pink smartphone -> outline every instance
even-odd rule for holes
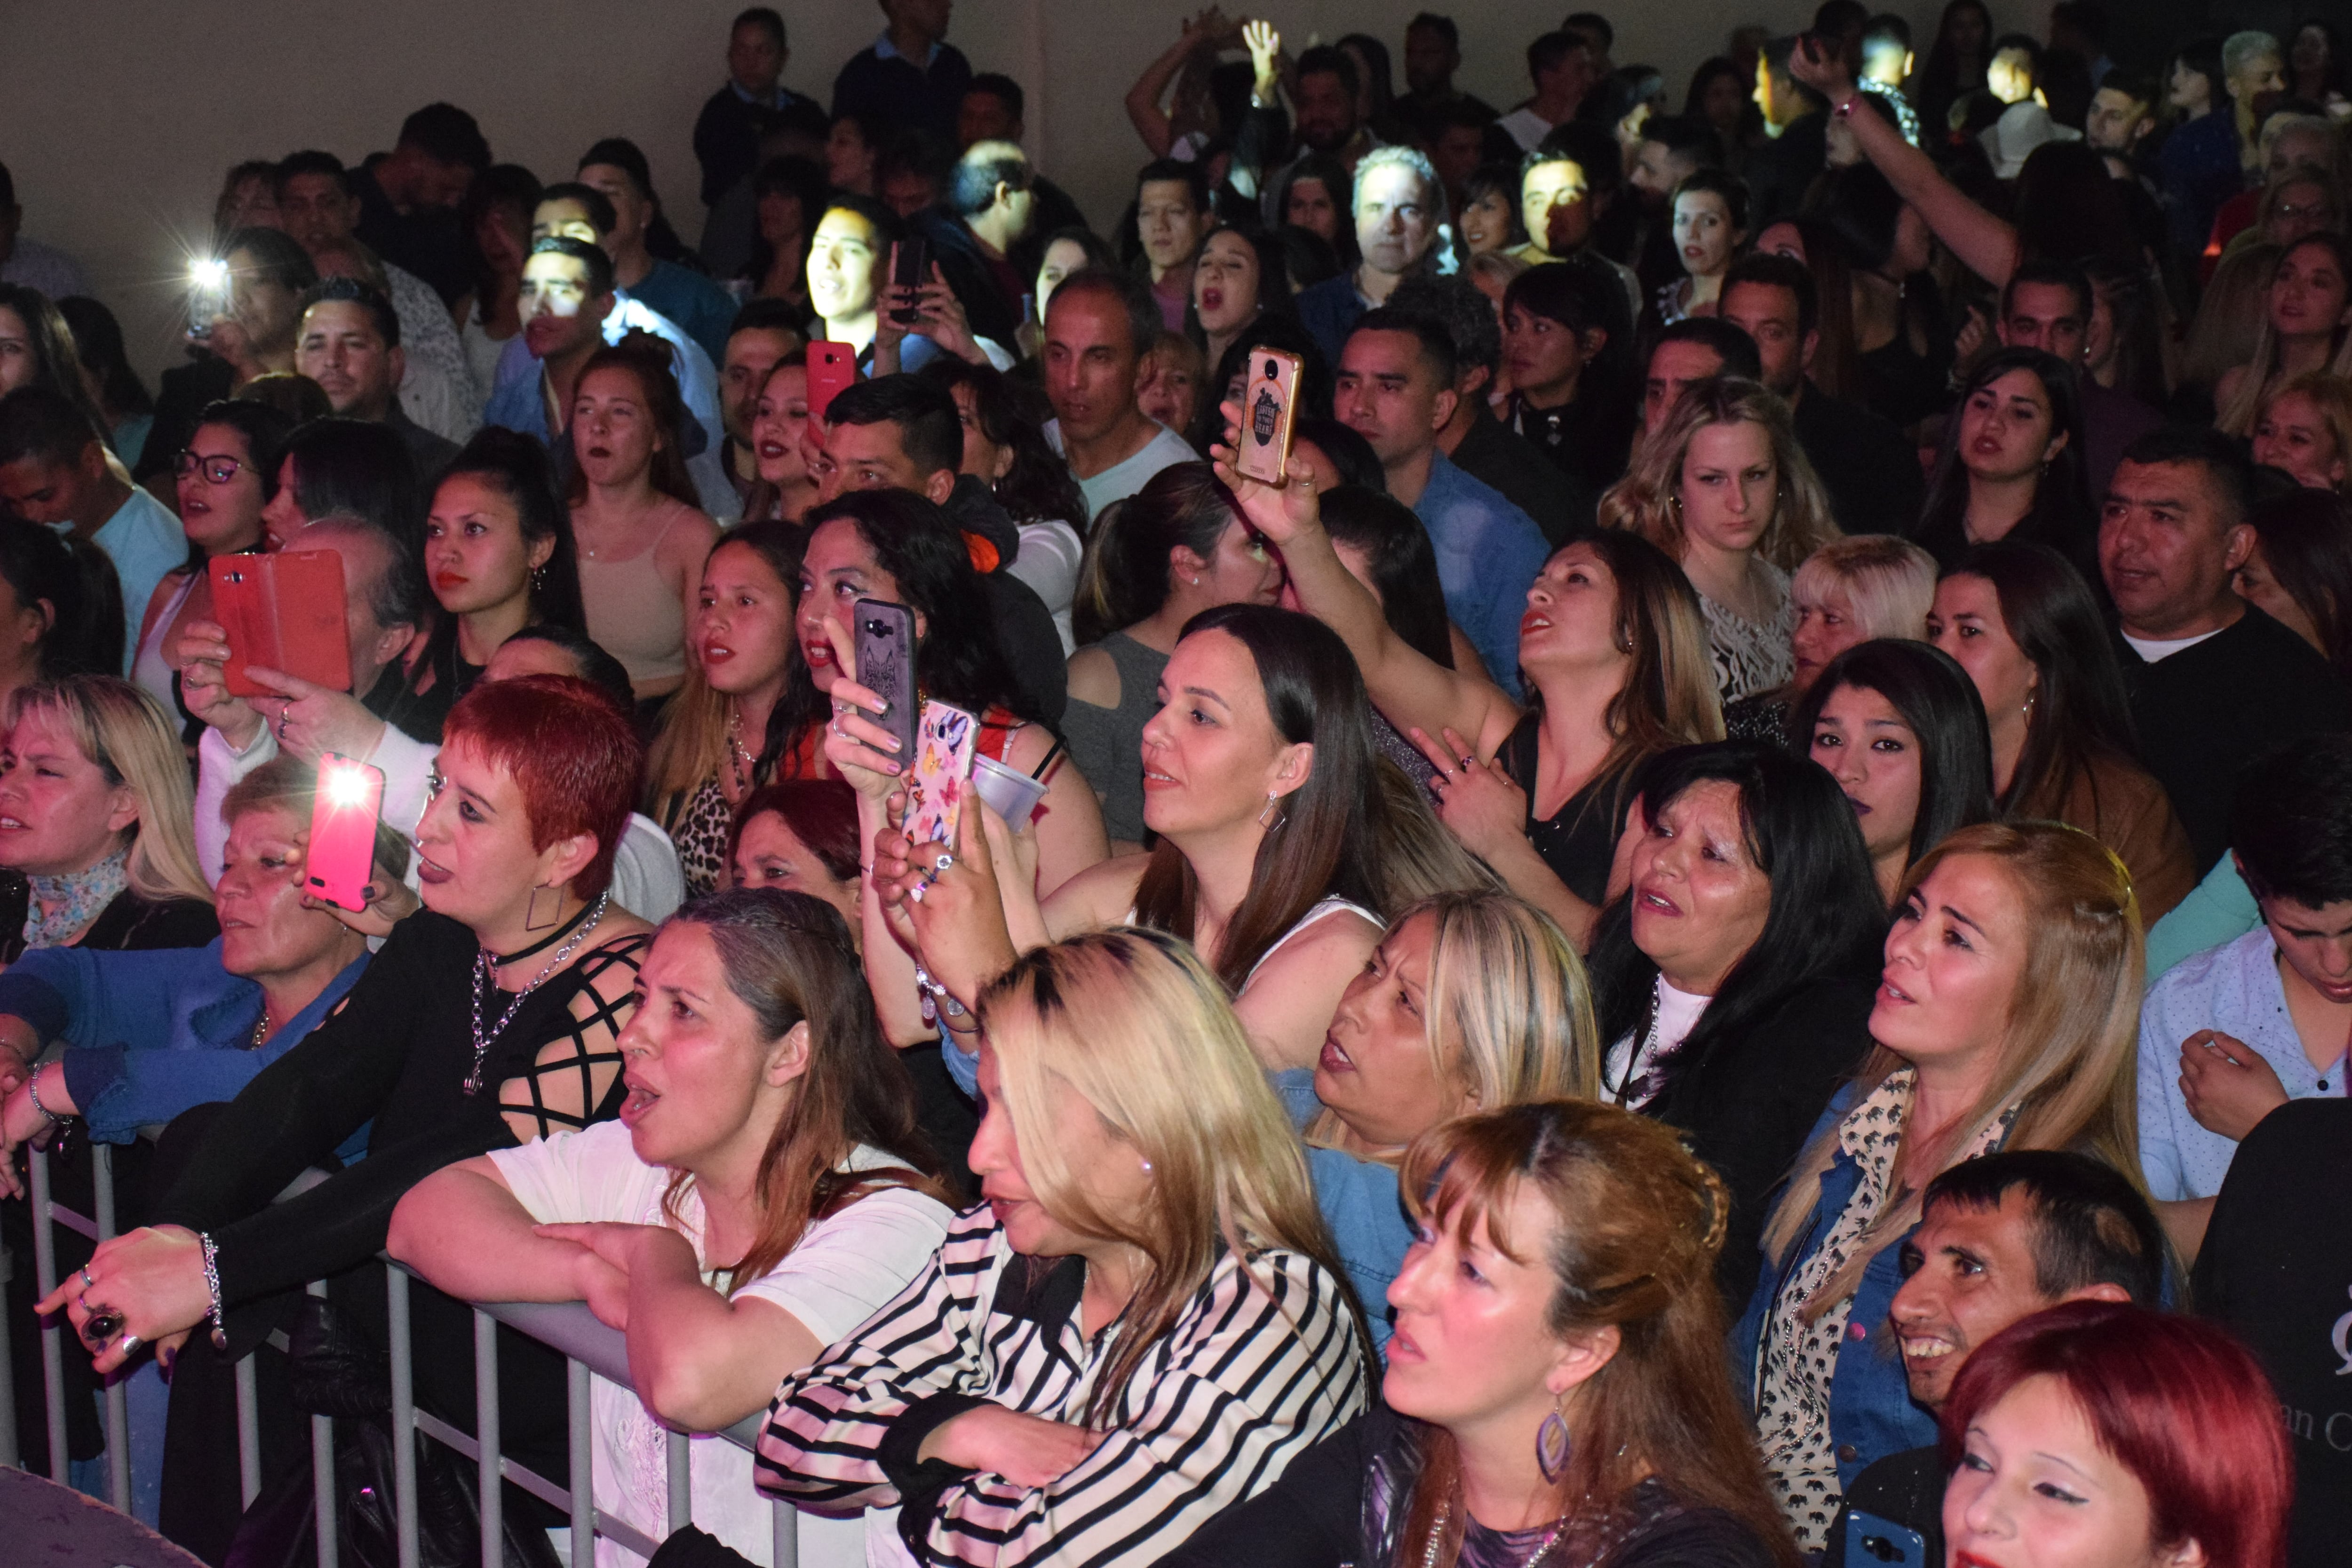
[[[1284,483],[1293,437],[1301,361],[1297,355],[1278,350],[1258,349],[1249,353],[1242,399],[1242,423],[1235,469],[1242,476],[1277,487]]]
[[[372,879],[375,837],[384,784],[383,772],[369,764],[331,752],[320,758],[314,807],[306,855],[305,879],[310,893],[355,913],[367,908],[366,890]]]
[[[852,344],[817,340],[809,343],[805,359],[808,416],[822,422],[833,398],[857,380],[857,352]]]
[[[913,800],[906,819],[905,833],[911,845],[954,844],[970,784],[979,721],[968,711],[946,703],[927,700],[921,707],[911,780]]]

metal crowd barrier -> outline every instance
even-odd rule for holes
[[[476,1462],[483,1563],[503,1562],[502,1480],[512,1484],[568,1515],[574,1568],[591,1568],[593,1538],[601,1536],[642,1557],[651,1557],[661,1542],[593,1505],[591,1374],[629,1388],[625,1335],[599,1322],[583,1304],[485,1303],[473,1307],[478,1439],[415,1406],[409,1302],[410,1270],[387,1259],[395,1534],[401,1568],[415,1568],[419,1559],[415,1434],[428,1437]],[[570,1472],[562,1486],[500,1455],[497,1327],[501,1322],[566,1356]],[[95,1215],[83,1215],[53,1200],[47,1155],[30,1152],[37,1294],[45,1298],[58,1284],[55,1225],[100,1242],[116,1234],[110,1150],[92,1144]],[[310,1416],[318,1568],[336,1568],[339,1556],[331,1417]],[[67,1325],[62,1318],[41,1328],[50,1479],[68,1485],[63,1362]],[[250,1353],[234,1366],[241,1500],[249,1508],[262,1485],[256,1371]],[[103,1405],[110,1503],[120,1512],[131,1510],[131,1481],[127,1399],[119,1376],[106,1383]],[[673,1431],[667,1435],[667,1535],[690,1521],[690,1436]],[[0,1464],[19,1465],[7,1314],[0,1311]],[[798,1568],[798,1511],[786,1502],[771,1501],[774,1568]],[[754,1448],[763,1416],[756,1413],[719,1436],[747,1450]],[[0,1249],[0,1280],[7,1279],[14,1259]],[[325,1281],[314,1281],[307,1290],[323,1297]]]

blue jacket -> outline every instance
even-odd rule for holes
[[[1318,1205],[1332,1235],[1341,1263],[1362,1304],[1376,1352],[1383,1353],[1391,1332],[1387,1293],[1414,1237],[1402,1202],[1398,1171],[1385,1164],[1359,1159],[1337,1150],[1310,1147],[1305,1150]],[[1313,1089],[1313,1069],[1283,1069],[1266,1075],[1294,1125],[1302,1131],[1322,1107]]]
[[[1851,1489],[1862,1470],[1880,1458],[1934,1443],[1938,1433],[1935,1417],[1911,1401],[1899,1353],[1888,1326],[1892,1299],[1902,1283],[1899,1237],[1871,1258],[1859,1283],[1831,1382],[1830,1425],[1841,1489]],[[1766,1326],[1786,1281],[1811,1257],[1861,1185],[1861,1165],[1842,1148],[1820,1179],[1820,1197],[1788,1259],[1777,1267],[1768,1253],[1755,1292],[1731,1339],[1734,1375],[1742,1395],[1752,1406]],[[1805,1146],[1844,1120],[1867,1089],[1851,1083],[1831,1101]]]
[[[308,1035],[359,979],[370,959],[364,952],[333,978],[322,993],[256,1050],[251,1037],[262,1013],[259,984],[224,971],[217,937],[205,947],[105,952],[61,946],[28,952],[0,976],[0,1013],[24,1018],[44,1040],[64,1039],[66,1084],[95,1142],[129,1143],[142,1126],[166,1122],[194,1105],[231,1100],[267,1066]],[[366,1148],[364,1128],[337,1152],[348,1162]]]
[[[1527,608],[1526,593],[1550,554],[1550,547],[1534,521],[1496,489],[1461,469],[1441,450],[1433,452],[1428,480],[1413,509],[1430,537],[1449,616],[1475,647],[1494,682],[1516,700],[1520,695],[1517,645],[1519,623]]]
[[[1356,290],[1352,268],[1300,291],[1294,300],[1294,310],[1299,321],[1322,350],[1335,373],[1343,356],[1345,345],[1356,324],[1370,310]]]

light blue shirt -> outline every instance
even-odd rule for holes
[[[2341,1058],[2326,1068],[2313,1068],[2286,1006],[2275,945],[2266,926],[2181,962],[2147,992],[2142,1007],[2137,1063],[2139,1141],[2143,1169],[2152,1198],[2168,1202],[2218,1194],[2239,1144],[2200,1125],[2189,1113],[2179,1086],[2181,1043],[2201,1029],[2220,1030],[2249,1047],[2273,1068],[2290,1098],[2343,1097],[2345,1063]]]
[[[1202,461],[1199,454],[1177,433],[1164,426],[1156,426],[1157,433],[1131,457],[1087,479],[1072,474],[1087,502],[1089,516],[1098,518],[1108,505],[1131,497],[1161,470],[1180,463]],[[1067,459],[1058,419],[1047,421],[1043,432],[1054,453]]]
[[[1451,462],[1442,451],[1434,451],[1426,488],[1413,509],[1430,535],[1449,616],[1473,643],[1493,680],[1516,700],[1520,694],[1517,668],[1518,624],[1526,608],[1526,592],[1549,555],[1549,546],[1534,521],[1500,493]]]
[[[92,534],[92,541],[112,563],[121,589],[126,629],[121,674],[127,678],[131,674],[140,626],[155,589],[164,576],[186,563],[188,545],[179,520],[143,489],[134,486],[121,509]],[[70,533],[69,526],[58,529],[61,534]]]

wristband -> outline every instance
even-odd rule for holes
[[[224,1322],[224,1306],[217,1263],[217,1245],[208,1233],[198,1232],[197,1236],[202,1250],[204,1277],[209,1299],[210,1339],[215,1351],[226,1352],[228,1343]]]
[[[1862,100],[1862,92],[1858,88],[1831,110],[1834,118],[1842,121],[1850,120]]]

